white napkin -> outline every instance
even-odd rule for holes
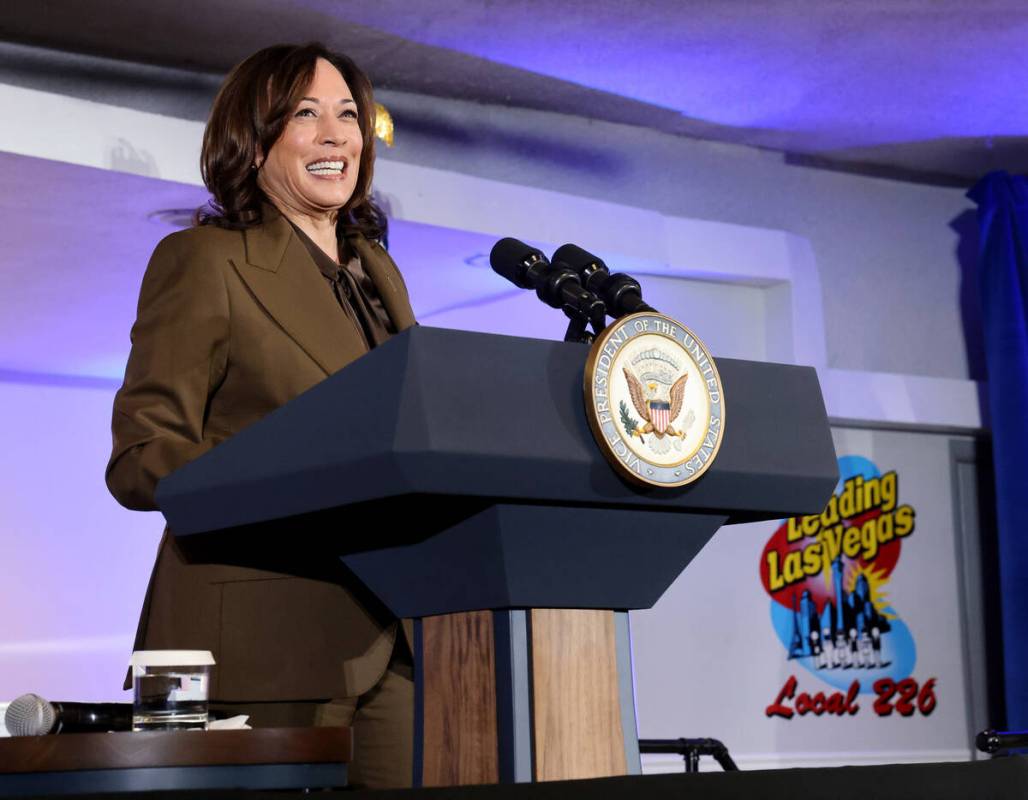
[[[248,715],[238,715],[226,719],[216,720],[210,720],[207,727],[208,730],[235,730],[252,729],[247,723],[249,718]]]

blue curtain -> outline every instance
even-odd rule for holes
[[[996,485],[999,569],[1001,599],[1007,728],[1028,730],[1028,179],[1001,172],[988,173],[967,195],[978,204],[979,241],[978,272],[981,298]]]

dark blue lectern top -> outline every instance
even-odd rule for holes
[[[159,483],[157,498],[173,532],[182,536],[392,497],[452,497],[455,505],[468,500],[705,513],[727,516],[729,523],[819,512],[837,482],[836,460],[818,380],[812,368],[724,359],[716,361],[725,389],[726,430],[714,467],[696,482],[680,489],[640,489],[625,482],[604,459],[587,425],[583,399],[583,373],[588,349],[583,345],[419,327],[399,335]]]

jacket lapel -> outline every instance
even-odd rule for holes
[[[359,236],[348,237],[348,242],[353,246],[361,260],[361,265],[376,287],[385,309],[396,328],[397,332],[407,329],[415,324],[414,315],[399,271],[386,251],[379,245]]]
[[[327,374],[334,373],[366,352],[361,335],[354,323],[341,309],[303,244],[294,234],[289,222],[275,209],[265,205],[265,223],[259,226],[245,230],[246,262],[232,264],[266,311]]]

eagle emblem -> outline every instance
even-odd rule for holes
[[[632,359],[632,367],[638,367],[641,371],[639,376],[629,367],[623,368],[633,406],[642,419],[642,424],[628,417],[626,408],[622,407],[622,420],[629,436],[636,437],[658,454],[668,453],[673,443],[676,449],[681,449],[681,442],[695,418],[694,412],[690,411],[682,422],[680,431],[674,425],[682,411],[688,372],[675,377],[679,370],[679,363],[660,349],[650,349]],[[647,442],[646,436],[650,434],[654,436]]]
[[[601,451],[620,476],[638,485],[673,487],[692,483],[707,471],[719,451],[724,431],[723,387],[711,354],[693,332],[675,319],[649,310],[619,318],[595,338],[587,360],[584,377],[587,420]]]

